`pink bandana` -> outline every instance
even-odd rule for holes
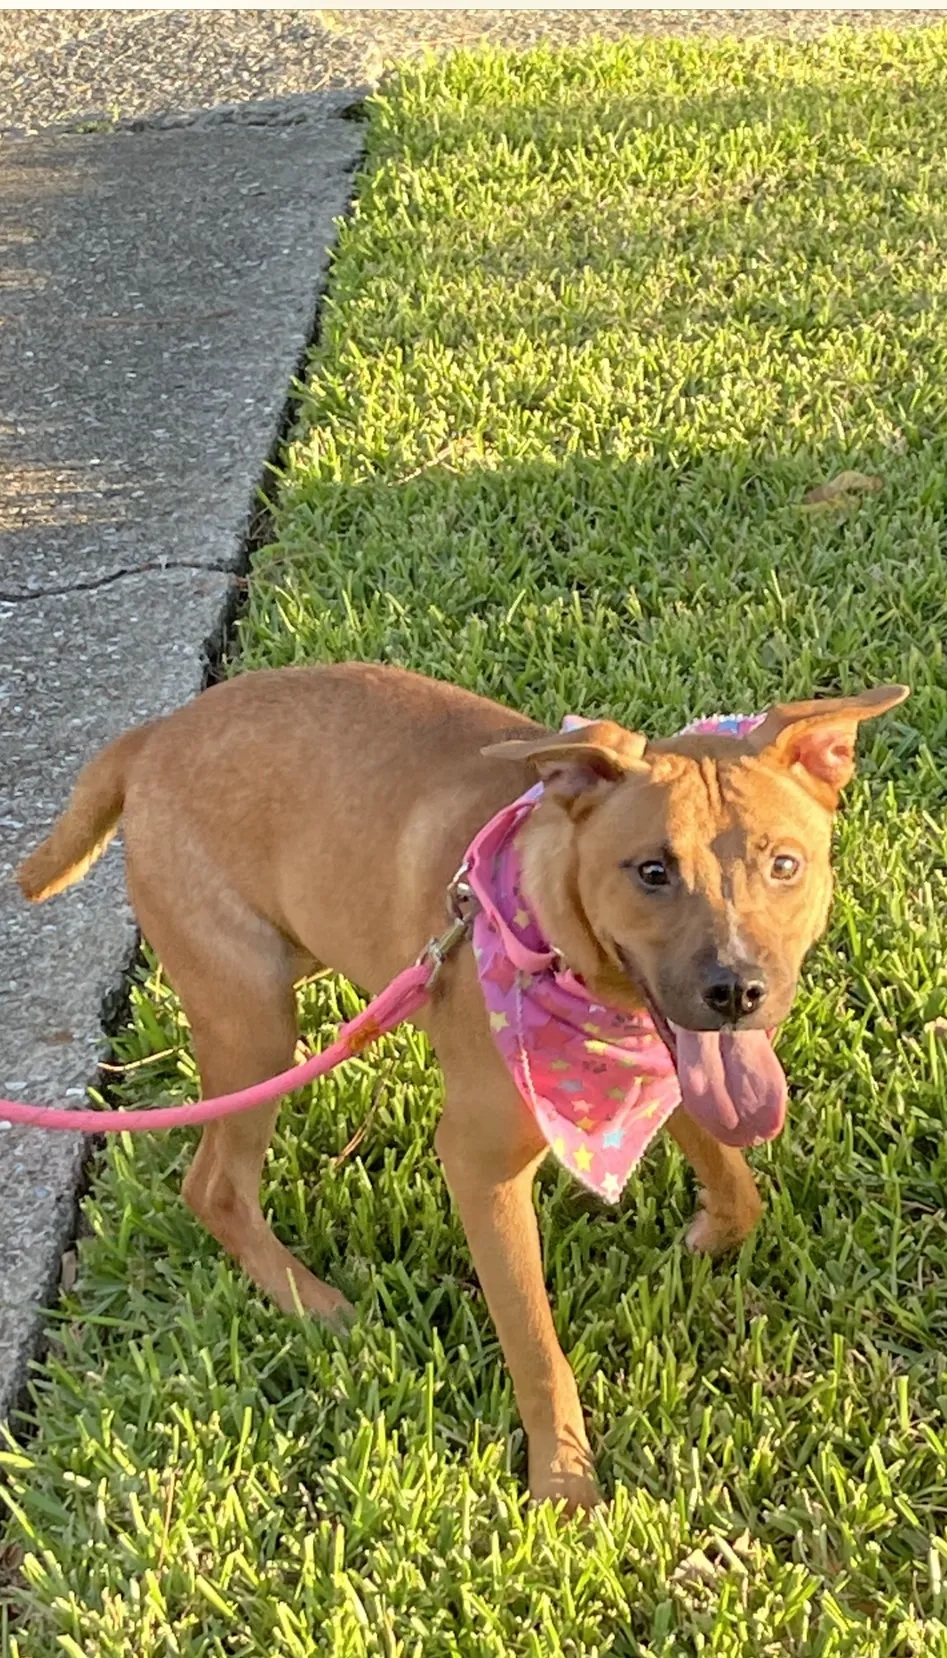
[[[467,854],[468,880],[480,904],[473,926],[474,951],[493,1036],[517,1087],[557,1159],[595,1193],[614,1203],[655,1134],[682,1102],[674,1060],[647,1012],[629,1013],[591,1001],[584,985],[572,974],[543,937],[521,889],[515,835],[543,793],[539,784],[498,813],[475,838]],[[745,735],[763,716],[706,719],[687,727],[687,733]],[[562,729],[570,729],[589,722],[570,716]]]

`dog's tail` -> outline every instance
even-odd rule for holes
[[[156,722],[151,721],[125,733],[103,749],[80,772],[67,806],[47,838],[17,867],[16,878],[25,898],[36,902],[43,901],[80,880],[105,849],[115,833],[123,811],[128,770]]]

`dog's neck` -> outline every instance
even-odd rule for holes
[[[518,833],[516,842],[521,872],[521,889],[550,948],[555,950],[572,973],[584,983],[592,998],[638,1012],[645,1004],[617,963],[613,961],[595,934],[583,906],[579,888],[574,826],[564,811],[554,802],[539,802]]]

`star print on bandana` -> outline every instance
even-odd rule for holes
[[[468,878],[481,906],[474,919],[474,953],[493,1038],[519,1091],[558,1160],[593,1191],[610,1202],[617,1202],[629,1177],[656,1133],[680,1104],[681,1095],[673,1060],[647,1013],[628,1013],[593,1002],[544,937],[520,885],[515,836],[543,792],[538,784],[491,820],[474,840],[467,854]],[[728,716],[700,722],[687,731],[744,736],[760,719]],[[565,729],[587,723],[570,718]]]

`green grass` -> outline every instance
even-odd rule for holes
[[[947,498],[947,30],[839,36],[812,46],[656,43],[517,58],[494,54],[414,70],[373,107],[356,213],[345,226],[283,485],[274,543],[257,557],[236,667],[354,657],[399,662],[468,684],[546,718],[606,712],[663,734],[694,715],[899,678],[916,688],[906,708],[869,729],[837,843],[841,885],[833,922],[779,1045],[794,1091],[787,1133],[753,1156],[769,1208],[739,1258],[713,1266],[682,1251],[692,1180],[670,1144],[651,1154],[615,1213],[549,1169],[538,1203],[558,1326],[577,1372],[610,1505],[584,1532],[523,1501],[524,1452],[509,1383],[431,1147],[440,1083],[422,1039],[406,1030],[287,1110],[268,1166],[266,1199],[280,1234],[359,1303],[359,1322],[347,1343],[258,1303],[178,1201],[188,1136],[114,1143],[88,1198],[77,1288],[61,1304],[53,1353],[34,1378],[35,1435],[6,1457],[13,1542],[27,1551],[2,1650],[18,1658],[436,1656],[947,1655],[947,1222],[945,987],[945,502]],[[173,1052],[123,1079],[122,1098],[191,1097],[196,1087],[179,1011],[158,980],[141,978],[118,1059]],[[848,511],[806,513],[804,491],[848,466],[883,478],[884,489]],[[322,979],[304,994],[305,1027],[322,1038],[354,1003],[351,989]],[[372,1129],[352,1157],[333,1163],[375,1097],[379,1066],[386,1080]]]

